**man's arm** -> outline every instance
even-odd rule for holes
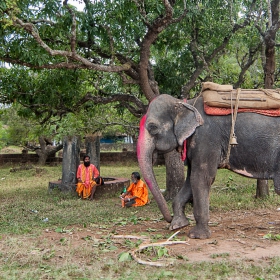
[[[92,167],[93,171],[92,169],[93,173],[93,180],[98,177],[100,173],[99,172],[97,168],[92,164]]]
[[[123,198],[127,195],[132,194],[131,191],[131,190],[133,186],[133,184],[129,184],[131,185],[128,187],[126,192],[121,194],[122,199]]]
[[[76,177],[77,177],[79,183],[81,183],[82,182],[81,177],[81,167],[79,164],[78,168]]]

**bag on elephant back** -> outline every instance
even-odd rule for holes
[[[243,108],[266,109],[276,109],[280,108],[280,89],[241,89],[238,101],[238,108]],[[233,89],[232,85],[221,85],[214,83],[210,82],[206,82],[202,84],[202,93],[205,104],[212,107],[217,107],[230,108],[235,106],[237,95],[237,89]]]

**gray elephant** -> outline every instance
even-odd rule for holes
[[[189,231],[189,237],[202,239],[210,237],[211,233],[208,226],[209,218],[209,198],[210,188],[215,179],[218,168],[226,168],[247,177],[261,179],[273,179],[276,193],[280,195],[280,118],[266,116],[254,113],[238,113],[234,130],[238,140],[238,146],[232,147],[228,158],[229,140],[232,122],[232,116],[211,116],[204,113],[203,97],[190,100],[186,103],[163,93],[150,103],[147,113],[140,122],[140,131],[137,146],[137,152],[140,169],[166,221],[171,222],[170,229],[176,229],[189,224],[184,212],[186,203],[193,197],[193,209],[196,225]],[[170,213],[166,202],[157,184],[152,167],[152,155],[154,151],[168,152],[181,147],[187,138],[187,159],[188,169],[186,181],[173,201],[173,218]]]

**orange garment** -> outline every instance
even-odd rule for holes
[[[125,203],[124,199],[127,198],[131,199],[133,196],[130,194],[128,194],[123,197],[125,198],[122,198],[121,202],[123,209],[125,207]],[[133,206],[134,206],[134,205],[133,204]]]
[[[140,179],[135,185],[135,183],[131,183],[127,190],[127,192],[131,192],[129,194],[124,197],[127,198],[136,197],[135,199],[136,203],[131,206],[137,207],[138,206],[142,206],[148,203],[148,189],[145,183]],[[123,201],[122,199],[122,203],[123,205]]]
[[[244,112],[249,112],[256,113],[269,116],[273,116],[277,117],[280,116],[280,108],[276,109],[263,109],[245,108],[238,108],[238,111],[239,113]],[[219,107],[215,107],[209,106],[204,103],[204,110],[206,114],[211,115],[227,115],[232,114],[232,109],[230,108]]]
[[[90,196],[92,191],[92,189],[96,184],[97,183],[93,179],[99,176],[99,172],[97,168],[92,164],[89,164],[91,165],[87,167],[86,168],[84,164],[80,164],[77,171],[77,178],[81,180],[83,182],[78,182],[77,185],[76,191],[80,197],[85,198],[91,197]]]

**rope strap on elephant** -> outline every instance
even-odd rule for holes
[[[233,142],[234,139],[236,139],[235,133],[234,128],[235,130],[235,126],[238,110],[238,106],[240,95],[241,90],[239,87],[237,90],[237,96],[235,100],[234,112],[233,109],[233,102],[231,102],[232,120],[231,130],[229,140],[227,153],[225,163],[225,167],[229,168],[229,160],[231,149]],[[231,96],[232,98],[232,95]],[[236,143],[237,145],[237,142]]]
[[[226,157],[223,163],[223,167],[229,168],[229,159],[232,146],[237,145],[237,139],[234,130],[238,111],[239,112],[245,112],[256,113],[271,116],[280,116],[280,89],[233,89],[233,85],[221,85],[210,82],[202,83],[202,89],[199,95],[203,95],[205,113],[209,115],[219,115],[219,116],[232,114],[232,122],[227,152]]]

